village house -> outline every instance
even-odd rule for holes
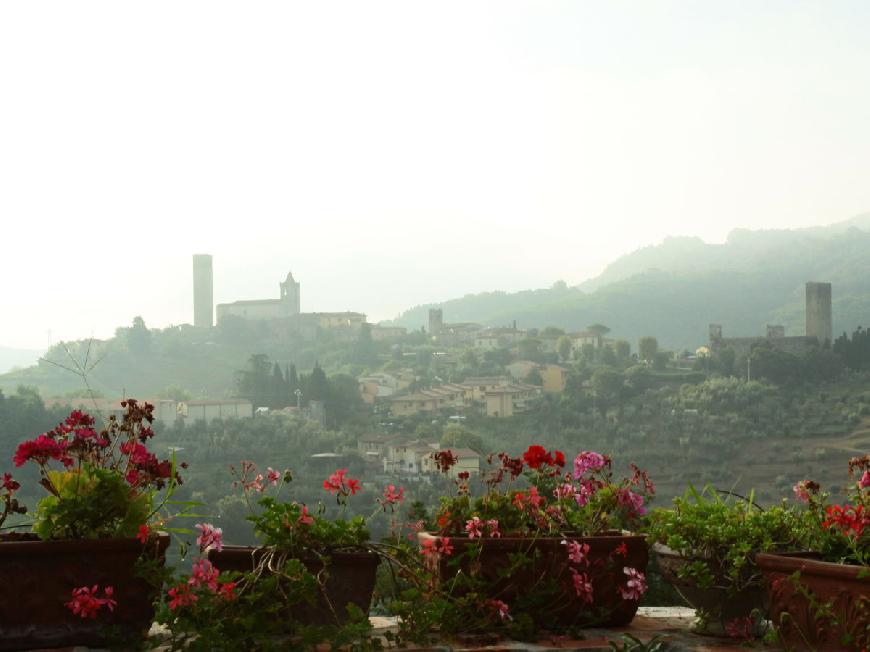
[[[370,330],[372,339],[374,341],[382,341],[401,338],[407,335],[407,330],[405,327],[372,325]]]
[[[199,420],[209,422],[216,419],[233,418],[252,418],[254,414],[254,407],[250,400],[243,399],[218,399],[214,400],[201,400],[179,401],[176,407],[177,416],[187,420],[195,421]]]
[[[498,388],[486,392],[485,399],[485,412],[487,416],[499,418],[509,417],[527,411],[541,396],[542,388],[532,385],[518,384]]]
[[[64,397],[50,397],[43,400],[47,409],[58,406],[69,406],[74,409],[78,409],[100,420],[107,422],[110,416],[115,416],[119,421],[127,409],[120,404],[124,399],[87,398],[83,397],[72,398]],[[169,399],[136,399],[139,404],[149,403],[154,406],[153,418],[167,424],[173,424],[177,417],[176,410],[177,402]]]
[[[561,394],[564,391],[567,384],[568,371],[565,367],[555,364],[545,364],[540,367],[539,371],[543,380],[542,390],[547,393],[557,393]]]
[[[590,345],[595,349],[599,349],[603,347],[605,343],[605,339],[601,334],[588,331],[569,333],[568,336],[571,341],[571,347],[572,353],[576,358],[581,353],[584,346]]]
[[[514,327],[503,328],[492,328],[481,331],[475,334],[474,341],[474,348],[482,351],[486,351],[509,347],[515,344],[521,340],[526,336],[526,331],[517,329]]]
[[[457,458],[457,463],[446,472],[449,478],[456,479],[460,473],[466,472],[472,475],[480,474],[480,455],[476,452],[467,448],[459,448],[457,449],[450,449],[452,454]],[[427,458],[421,461],[421,468],[423,473],[429,473],[434,474],[440,472],[434,459],[430,453]]]
[[[386,446],[383,462],[383,469],[385,473],[393,475],[420,475],[424,466],[430,458],[431,454],[439,450],[439,443],[426,443],[415,439],[415,441],[392,443]]]

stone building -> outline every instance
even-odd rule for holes
[[[195,254],[193,258],[194,327],[212,328],[213,324],[213,277],[212,256],[208,254]]]
[[[797,355],[815,346],[830,346],[832,339],[832,318],[831,283],[806,282],[806,334],[802,336],[786,336],[784,325],[766,325],[766,336],[727,338],[723,336],[723,327],[719,324],[709,324],[709,349],[715,353],[729,347],[738,356],[749,355],[753,347],[763,343],[775,350]]]
[[[807,282],[806,287],[806,335],[816,337],[821,345],[829,346],[832,342],[832,288],[831,283]]]
[[[285,281],[279,283],[280,294],[278,299],[252,300],[242,300],[224,304],[217,304],[217,320],[219,324],[223,318],[234,316],[249,320],[269,320],[290,318],[300,314],[300,284],[294,280],[292,272],[288,272]]]

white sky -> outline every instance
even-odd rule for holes
[[[302,284],[302,310],[359,310],[375,320],[393,317],[403,308],[480,291],[544,287],[561,278],[572,284],[594,275],[616,256],[671,235],[696,235],[720,242],[733,226],[774,228],[829,223],[869,210],[868,155],[870,151],[870,3],[821,1],[621,2],[360,2],[43,2],[0,3],[0,278],[2,282],[0,345],[39,348],[52,338],[105,337],[140,313],[151,327],[192,321],[191,254],[204,251],[215,256],[215,299],[272,298],[289,269]]]

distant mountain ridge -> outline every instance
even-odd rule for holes
[[[804,283],[811,280],[833,282],[834,335],[870,322],[870,213],[865,213],[833,225],[792,230],[732,230],[724,244],[709,244],[692,237],[667,238],[659,245],[644,247],[613,262],[598,276],[573,288],[560,287],[511,293],[498,292],[470,295],[438,304],[417,306],[401,314],[393,323],[414,328],[426,325],[428,307],[442,306],[445,322],[474,321],[490,326],[516,321],[525,328],[555,325],[574,331],[593,323],[603,323],[611,327],[614,336],[634,342],[642,335],[655,335],[663,345],[673,348],[693,348],[706,342],[708,323],[722,323],[726,336],[763,334],[766,324],[785,324],[788,335],[804,333]]]

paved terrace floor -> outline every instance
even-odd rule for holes
[[[706,637],[692,633],[691,629],[694,619],[694,610],[680,607],[641,607],[632,623],[628,627],[611,629],[586,629],[582,639],[575,639],[564,636],[552,636],[543,638],[534,643],[505,640],[485,643],[463,642],[451,642],[424,649],[428,652],[546,652],[551,651],[568,652],[577,651],[590,652],[594,651],[611,652],[610,641],[620,643],[622,634],[627,633],[646,643],[657,636],[668,644],[664,648],[668,652],[725,652],[738,650],[757,649],[775,652],[781,648],[764,645],[761,641],[749,643],[723,638]],[[395,619],[373,616],[372,621],[375,634],[386,632],[395,627]],[[95,648],[74,647],[42,650],[38,652],[98,652]],[[158,637],[159,631],[156,625],[151,634]],[[422,652],[424,648],[405,648]]]

